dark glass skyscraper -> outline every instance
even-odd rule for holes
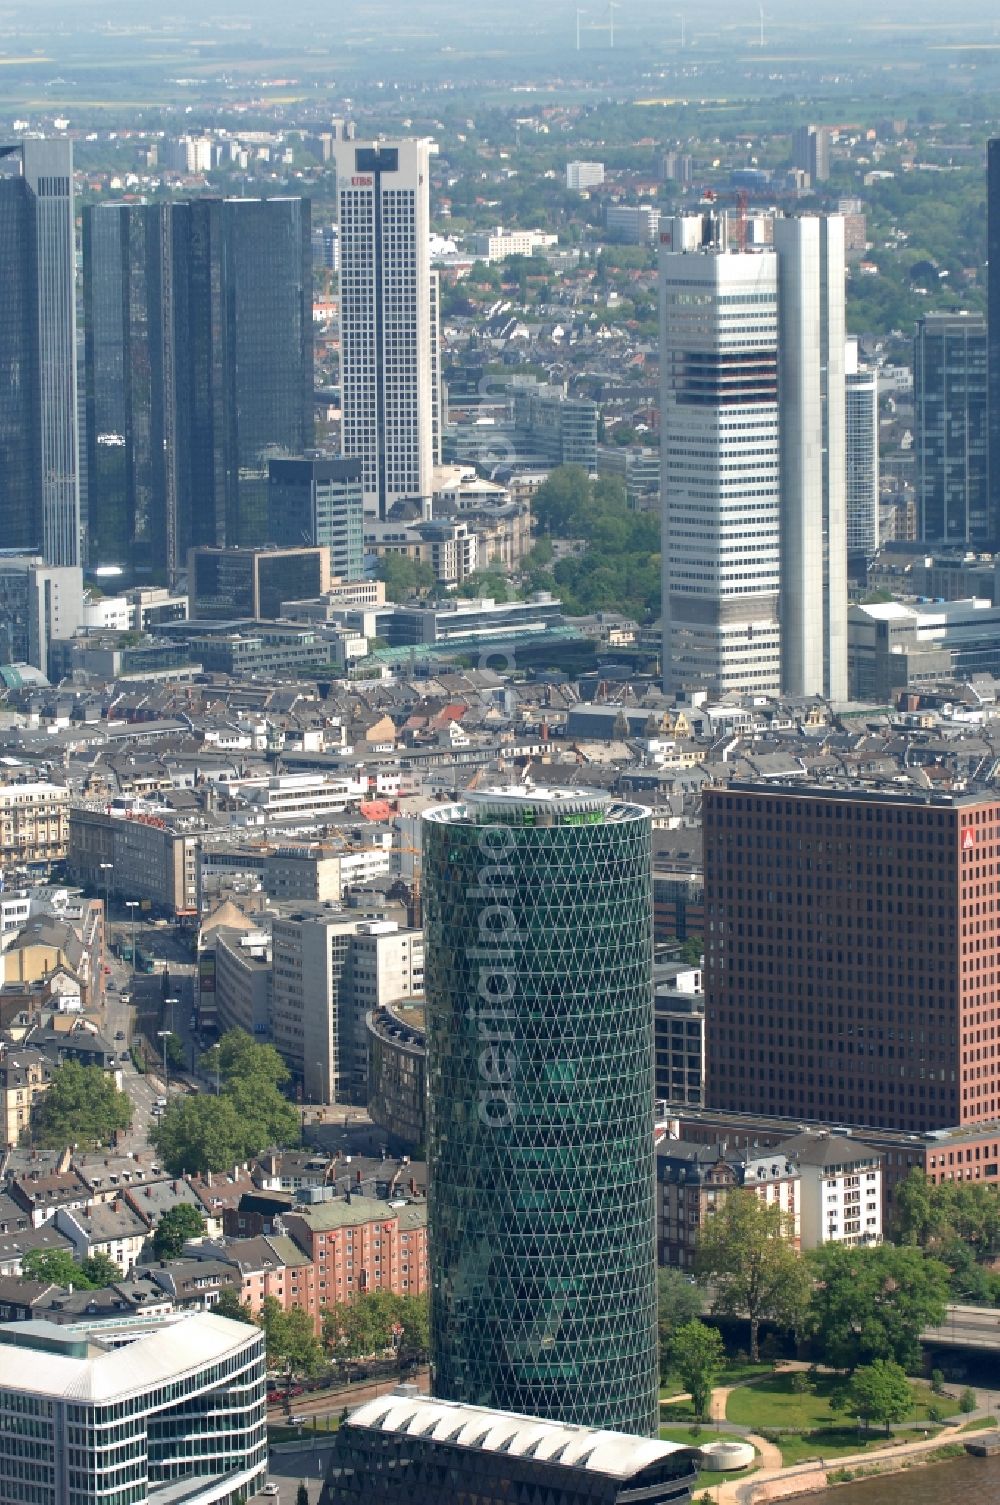
[[[918,321],[914,343],[914,380],[916,495],[921,539],[929,543],[989,547],[991,538],[988,465],[988,371],[986,327],[981,315],[931,313]]]
[[[989,488],[990,498],[991,548],[1000,548],[1000,138],[988,142],[987,249],[988,330],[989,460]]]
[[[83,229],[86,421],[89,512],[88,545],[91,565],[120,564],[132,571],[161,572],[168,556],[165,358],[163,302],[164,278],[170,262],[164,237],[170,211],[167,205],[102,204],[84,209]]]
[[[32,139],[0,149],[6,170],[0,178],[0,539],[5,547],[40,551],[49,565],[77,565],[80,561],[80,529],[76,360],[74,203],[71,141]]]
[[[425,984],[427,1003],[433,1390],[439,1397],[582,1424],[652,1435],[657,1426],[657,1386],[653,1139],[650,821],[648,812],[591,790],[484,791],[424,816]]]
[[[267,542],[268,460],[275,455],[299,455],[312,440],[312,278],[309,201],[288,198],[259,201],[206,199],[170,205],[98,206],[84,211],[84,301],[86,322],[92,562],[129,562],[133,568],[166,569],[173,578],[183,567],[188,548],[201,544],[254,546]]]

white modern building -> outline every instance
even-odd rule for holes
[[[786,1159],[798,1169],[800,1181],[799,1201],[802,1250],[808,1250],[833,1241],[852,1245],[880,1243],[882,1239],[882,1180],[881,1155],[870,1145],[861,1143],[846,1135],[822,1131],[802,1133],[777,1147],[774,1153]]]
[[[52,641],[72,638],[85,619],[82,569],[78,566],[47,566],[40,555],[0,555],[0,663],[28,663],[47,675],[49,667],[49,651]]]
[[[664,673],[667,691],[697,685],[713,692],[819,694],[846,699],[846,582],[843,221],[835,217],[775,221],[773,249],[730,249],[723,220],[709,214],[664,221],[661,231],[661,457]]]
[[[535,229],[522,230],[499,227],[477,235],[473,239],[473,251],[478,258],[490,263],[501,261],[512,256],[532,256],[558,245],[558,235]]]
[[[602,185],[605,179],[605,168],[603,163],[590,161],[574,161],[567,164],[566,169],[566,188],[572,192],[587,192],[590,188]]]
[[[857,340],[848,339],[846,353],[846,487],[847,549],[849,555],[863,555],[867,560],[875,556],[879,546],[879,440],[878,379],[875,371],[859,362]]]
[[[265,1483],[267,1458],[264,1335],[258,1328],[202,1312],[153,1322],[54,1325],[43,1320],[0,1324],[0,1505],[181,1505],[229,1505],[254,1495]]]
[[[441,423],[437,275],[430,267],[429,163],[436,146],[428,139],[371,142],[345,141],[335,143],[339,203],[342,403],[342,454],[362,460],[365,507],[383,518],[397,499],[430,498],[433,466],[440,451]]]
[[[364,1099],[367,1055],[365,1013],[378,1005],[423,991],[423,939],[421,931],[402,928],[376,914],[348,910],[333,904],[303,904],[272,920],[271,1040],[303,1085],[303,1101],[314,1103]]]

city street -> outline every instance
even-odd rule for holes
[[[131,1046],[139,1024],[158,1046],[157,1032],[163,1025],[163,965],[151,974],[133,974],[132,965],[115,955],[111,946],[132,945],[132,926],[130,918],[121,918],[122,906],[113,904],[107,939],[106,960],[111,969],[105,994],[103,1032],[120,1056]],[[190,1023],[193,995],[193,968],[188,937],[179,936],[172,927],[158,927],[138,922],[135,928],[139,950],[166,964],[170,980],[170,995],[179,1000],[172,1010],[167,1009],[167,1027],[171,1024],[184,1043],[186,1066],[197,1056],[198,1048]],[[119,1140],[122,1150],[136,1152],[149,1148],[149,1133],[155,1119],[152,1113],[157,1097],[162,1096],[162,1055],[158,1052],[154,1080],[138,1072],[131,1059],[119,1061],[123,1087],[132,1102],[134,1114],[131,1130]]]
[[[272,1450],[269,1460],[269,1480],[279,1484],[278,1505],[295,1505],[296,1494],[299,1484],[304,1482],[308,1491],[310,1505],[315,1505],[319,1499],[333,1437],[321,1435],[300,1448],[289,1445],[289,1450],[279,1452]]]

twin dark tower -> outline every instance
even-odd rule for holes
[[[268,200],[204,199],[178,203],[100,204],[83,212],[83,266],[90,561],[155,572],[165,568],[171,580],[183,569],[188,549],[200,545],[256,546],[268,542],[268,459],[303,453],[313,439],[313,347],[310,206],[307,199],[277,198]]]
[[[656,1435],[658,1402],[652,1051],[652,956],[649,812],[590,790],[488,790],[425,814],[423,879],[425,896],[433,1389],[442,1398],[590,1426]]]

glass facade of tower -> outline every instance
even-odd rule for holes
[[[437,1396],[585,1425],[652,1435],[658,1423],[654,1222],[650,840],[649,812],[591,791],[486,792],[424,816],[424,845],[428,1066],[433,1388]]]
[[[117,564],[148,573],[163,573],[168,553],[167,459],[166,455],[163,320],[164,230],[168,208],[163,205],[100,204],[83,211],[84,303],[88,495],[91,501],[88,534],[90,564]]]
[[[0,186],[0,476],[0,537],[6,547],[39,549],[50,565],[77,565],[80,561],[80,529],[76,355],[74,212],[72,144],[68,139],[26,139],[17,146],[0,147],[0,158],[8,161]]]
[[[190,547],[226,544],[247,547],[268,542],[268,460],[275,455],[299,455],[312,443],[312,297],[309,202],[292,198],[262,201],[207,199],[168,205],[99,206],[84,216],[84,304],[87,330],[88,426],[91,563],[121,562],[177,577]]]
[[[34,236],[34,222],[27,187],[19,176],[0,178],[0,270],[3,276],[3,293],[0,299],[0,477],[0,533],[5,547],[39,551],[42,543],[40,508],[39,427],[40,408],[37,399],[37,357]]]
[[[914,400],[917,504],[921,539],[929,543],[989,547],[992,534],[989,499],[988,339],[986,323],[979,314],[930,314],[918,321],[914,343]]]

